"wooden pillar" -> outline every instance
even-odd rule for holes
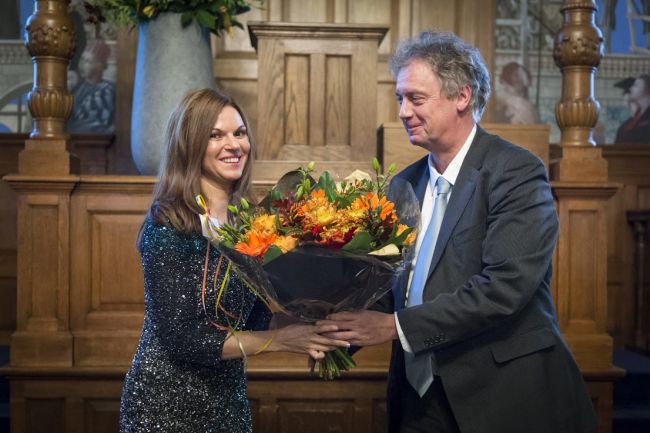
[[[562,159],[553,167],[556,180],[573,182],[594,181],[603,182],[607,180],[607,162],[602,157],[600,149],[596,147],[592,135],[592,131],[597,122],[600,106],[594,95],[594,77],[603,54],[603,39],[600,31],[595,24],[595,13],[597,8],[594,0],[566,0],[560,11],[564,17],[564,23],[555,40],[553,56],[556,64],[562,71],[562,97],[555,107],[556,119],[561,132]]]
[[[19,154],[19,170],[20,174],[57,175],[65,175],[79,172],[79,160],[68,151],[69,136],[65,132],[65,122],[72,109],[72,97],[67,88],[67,67],[75,48],[75,28],[67,12],[69,0],[45,0],[35,2],[35,11],[29,18],[26,25],[27,39],[26,45],[34,61],[34,86],[28,97],[28,105],[34,120],[30,139],[25,142],[25,149]]]
[[[607,182],[607,163],[592,137],[592,130],[598,119],[599,105],[594,96],[593,79],[603,53],[603,38],[595,23],[596,4],[593,0],[565,0],[561,10],[565,21],[555,41],[554,58],[563,75],[562,98],[556,105],[556,119],[561,131],[562,158],[550,168],[560,221],[560,231],[556,254],[556,264],[554,288],[560,326],[586,379],[600,419],[599,432],[611,432],[611,401],[613,381],[622,373],[612,365],[612,339],[607,333],[607,261],[606,204],[616,191],[617,186]]]
[[[72,366],[73,345],[69,325],[69,244],[70,194],[78,179],[79,160],[69,152],[69,137],[65,131],[65,121],[71,111],[72,97],[67,88],[67,65],[74,52],[75,30],[67,12],[69,0],[44,0],[35,2],[35,9],[26,26],[28,37],[26,44],[34,63],[34,86],[28,97],[29,108],[34,119],[32,132],[19,156],[18,174],[4,177],[17,193],[18,205],[17,242],[17,315],[16,332],[11,336],[11,366]]]

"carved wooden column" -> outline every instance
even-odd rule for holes
[[[600,106],[594,96],[594,76],[603,54],[603,39],[600,31],[595,24],[595,13],[597,8],[593,0],[566,0],[561,9],[564,19],[564,24],[556,38],[554,46],[554,58],[563,75],[562,98],[555,106],[556,120],[561,130],[562,159],[555,167],[556,180],[569,181],[607,181],[607,163],[602,157],[600,149],[596,147],[592,135],[592,131],[597,122]]]
[[[46,0],[35,2],[35,9],[26,26],[28,37],[26,44],[34,63],[34,86],[28,97],[29,107],[34,119],[33,129],[19,157],[18,174],[3,178],[16,190],[18,199],[17,248],[17,318],[16,330],[11,339],[11,365],[16,367],[29,366],[72,366],[73,345],[69,325],[69,244],[70,194],[79,178],[71,173],[78,173],[78,159],[68,151],[69,136],[65,132],[65,121],[71,110],[72,98],[67,88],[67,65],[74,52],[75,29],[68,15],[69,0]]]
[[[27,21],[26,30],[28,37],[26,44],[34,63],[34,86],[28,97],[28,103],[34,122],[30,140],[26,141],[24,150],[19,157],[19,173],[24,174],[67,174],[79,172],[79,163],[77,158],[68,151],[68,136],[65,131],[65,122],[72,108],[72,96],[67,88],[67,67],[75,48],[75,28],[67,12],[69,0],[46,0],[35,2],[35,11]]]
[[[560,232],[556,253],[554,291],[560,325],[586,380],[600,419],[599,432],[611,432],[612,382],[622,373],[612,365],[612,339],[607,333],[607,259],[606,204],[617,189],[615,184],[607,183],[607,163],[591,137],[598,118],[599,105],[594,96],[593,78],[603,54],[603,41],[601,33],[595,24],[596,6],[594,0],[566,0],[561,9],[565,22],[555,41],[554,58],[563,75],[562,99],[556,104],[556,119],[561,131],[562,158],[551,169],[560,222]]]

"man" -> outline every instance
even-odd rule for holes
[[[625,144],[632,143],[650,143],[650,74],[644,74],[634,80],[628,89],[624,89],[624,97],[628,106],[630,107],[631,114],[629,118],[619,126],[615,139],[615,143],[621,143]]]
[[[490,93],[489,74],[478,51],[450,33],[424,33],[399,45],[391,60],[391,69],[396,78],[396,93],[400,108],[400,116],[412,144],[423,147],[431,153],[397,175],[411,183],[422,204],[422,221],[416,244],[414,267],[402,285],[394,290],[395,313],[368,311],[335,313],[322,323],[336,324],[339,330],[334,335],[360,347],[394,341],[388,388],[389,432],[535,433],[590,432],[597,426],[594,411],[576,364],[560,334],[550,292],[551,260],[558,232],[558,222],[543,162],[526,150],[487,133],[477,126]]]

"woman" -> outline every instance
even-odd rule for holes
[[[131,367],[125,379],[120,412],[120,432],[248,432],[252,431],[243,358],[263,352],[278,351],[305,353],[316,359],[323,359],[325,351],[348,346],[346,342],[329,339],[319,334],[335,330],[330,327],[295,324],[276,330],[265,330],[271,315],[257,296],[244,286],[220,255],[201,234],[200,209],[195,200],[197,194],[203,194],[211,217],[219,221],[227,221],[227,205],[249,196],[254,148],[248,134],[248,125],[239,106],[227,95],[211,89],[189,92],[171,115],[166,132],[166,152],[150,209],[141,229],[139,238],[145,281],[145,315],[142,335]]]

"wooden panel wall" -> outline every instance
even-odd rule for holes
[[[608,217],[608,226],[607,230],[608,242],[608,329],[617,346],[634,346],[634,339],[636,300],[634,273],[635,259],[634,254],[635,248],[632,230],[626,219],[625,212],[629,210],[642,209],[650,209],[650,145],[615,145],[613,146],[602,146],[603,156],[608,160],[609,180],[620,183],[620,188],[611,200],[607,209]],[[650,275],[650,266],[646,265],[645,275]]]
[[[4,300],[0,304],[0,345],[9,345],[9,335],[16,329],[16,273],[17,259],[16,255],[17,235],[17,197],[15,193],[7,183],[0,180],[0,299]],[[82,173],[93,174],[103,174],[107,172],[108,154],[114,139],[113,135],[93,134],[75,134],[71,139],[71,149],[80,156]],[[7,174],[18,173],[18,156],[29,134],[0,134],[0,179]]]
[[[388,70],[387,58],[399,40],[412,36],[423,30],[432,29],[455,32],[469,42],[479,47],[490,69],[493,64],[494,38],[484,36],[494,34],[494,24],[496,9],[496,1],[464,0],[311,0],[307,1],[289,0],[269,0],[263,9],[254,9],[243,17],[242,21],[266,21],[377,24],[388,26],[389,30],[379,47],[376,108],[377,112],[376,126],[389,122],[398,121],[398,112],[394,94],[394,82]],[[214,39],[215,55],[215,74],[218,84],[234,95],[243,106],[253,125],[253,132],[259,131],[257,107],[258,83],[258,61],[246,32],[237,30],[234,38]],[[307,90],[308,82],[303,82],[294,89],[302,92],[302,104],[307,103],[305,95],[310,95],[310,105],[326,107],[327,94],[310,94]],[[310,123],[290,131],[303,139],[310,138],[305,131],[321,126],[305,116],[302,120]],[[293,59],[290,68],[296,68],[297,76],[306,76],[307,58]],[[336,59],[328,66],[319,66],[325,70],[329,68],[345,67],[339,63],[344,59]],[[336,92],[344,92],[346,84],[341,83],[331,96],[342,96]],[[356,80],[350,84],[353,88],[361,84]],[[484,119],[488,120],[490,115],[488,110]],[[335,135],[330,137],[335,141],[340,137]],[[301,106],[292,107],[298,112]]]
[[[105,177],[85,177],[71,199],[71,268],[76,271],[71,274],[70,289],[70,327],[74,340],[74,365],[79,366],[106,366],[129,365],[139,337],[143,318],[143,280],[139,256],[135,243],[138,231],[150,202],[151,192],[155,179],[142,177],[114,178],[112,183]]]
[[[16,274],[17,268],[16,253],[17,209],[15,193],[8,184],[0,180],[0,299],[3,299],[0,303],[0,345],[9,345],[10,334],[15,330],[16,314]],[[17,172],[18,154],[23,147],[23,141],[8,137],[10,139],[0,143],[0,178],[7,174]]]

